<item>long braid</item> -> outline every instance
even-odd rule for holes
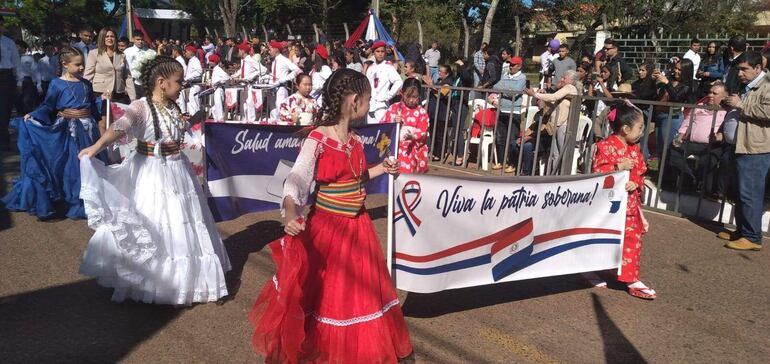
[[[158,115],[152,99],[156,81],[159,77],[170,78],[176,72],[182,71],[181,64],[171,57],[165,56],[157,56],[150,60],[143,65],[141,71],[141,80],[146,90],[147,98],[153,121],[154,132],[156,140],[160,140],[162,134],[160,128]],[[180,111],[178,105],[174,104],[178,111]]]

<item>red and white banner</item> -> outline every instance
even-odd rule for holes
[[[626,209],[625,185],[628,180],[627,171],[612,174],[547,177],[466,179],[426,175],[401,175],[394,181],[393,226],[394,248],[392,270],[398,288],[408,291],[424,293],[510,281],[618,268],[620,264]]]

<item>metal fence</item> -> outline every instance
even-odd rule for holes
[[[701,41],[702,48],[701,52],[704,52],[707,44],[713,40],[724,46],[732,35],[724,34],[675,34],[661,35],[660,37],[646,36],[613,34],[613,38],[617,43],[625,60],[630,64],[638,65],[648,62],[652,62],[658,65],[666,63],[670,58],[675,56],[681,58],[689,49],[692,38],[697,38]],[[770,39],[770,34],[761,35],[759,34],[745,34],[747,45],[751,48],[761,49]]]
[[[434,162],[444,167],[462,169],[473,168],[484,173],[501,176],[545,175],[590,173],[596,141],[611,134],[605,116],[597,105],[618,102],[618,99],[580,95],[570,97],[568,122],[550,135],[543,126],[549,123],[542,110],[532,103],[533,99],[521,92],[505,92],[455,87],[445,87],[428,92],[423,103],[428,110],[431,118],[430,155],[434,157]],[[644,113],[645,132],[640,143],[651,167],[645,179],[644,207],[652,210],[712,221],[734,226],[735,215],[734,192],[737,188],[734,181],[734,145],[713,141],[704,145],[696,145],[687,141],[691,134],[696,110],[704,110],[711,113],[711,131],[716,128],[718,107],[713,106],[638,100],[629,100]],[[509,113],[497,108],[490,112],[478,112],[480,108],[489,106],[488,96],[494,93],[511,100],[522,99],[521,107]],[[681,123],[687,124],[684,143],[674,146],[673,142]],[[475,137],[469,134],[475,123],[480,133]],[[531,139],[522,139],[524,130],[531,130]],[[488,126],[487,118],[496,118],[495,127]],[[463,156],[463,164],[455,165],[455,157]],[[649,143],[653,136],[663,142]],[[499,164],[496,169],[489,168],[489,164]],[[768,227],[763,223],[763,231],[767,233]],[[689,115],[683,119],[684,110]],[[506,165],[513,167],[506,172]]]
[[[429,155],[433,160],[433,166],[466,170],[473,169],[483,174],[504,176],[549,175],[590,173],[596,141],[610,134],[605,113],[600,112],[601,106],[619,100],[610,98],[579,95],[569,97],[570,104],[567,122],[556,128],[546,127],[550,123],[544,109],[537,106],[534,97],[518,92],[443,86],[425,88],[422,103],[430,117]],[[728,225],[734,224],[735,206],[731,200],[736,187],[731,179],[735,174],[730,156],[735,149],[728,144],[714,142],[698,148],[697,154],[689,149],[693,144],[671,145],[679,123],[687,123],[686,136],[690,135],[696,110],[705,110],[713,113],[711,131],[717,125],[717,107],[712,106],[639,100],[629,100],[645,114],[645,132],[640,143],[649,159],[651,168],[646,177],[643,204],[648,209],[717,222]],[[263,90],[263,106],[257,116],[257,120],[267,120],[274,105],[274,91]],[[229,110],[228,120],[241,120],[246,93],[244,86],[240,86],[238,106]],[[206,109],[213,107],[212,96],[207,96],[202,103]],[[489,97],[494,94],[499,96],[499,101],[493,103]],[[682,118],[683,110],[689,110],[688,121]],[[662,142],[649,143],[652,134]],[[650,144],[654,144],[657,166],[655,162]],[[670,163],[673,155],[678,163]],[[695,172],[689,175],[686,171],[691,169]],[[769,229],[764,224],[763,232]]]

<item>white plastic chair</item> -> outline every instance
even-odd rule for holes
[[[492,150],[492,155],[495,163],[498,163],[498,158],[494,144],[494,127],[482,127],[478,137],[472,137],[467,139],[464,159],[467,159],[469,152],[468,146],[471,144],[479,145],[478,150],[479,158],[478,156],[477,160],[481,159],[482,169],[488,172],[489,168],[490,146]],[[475,99],[468,102],[471,110],[471,115],[475,115],[479,111],[486,108],[489,104],[485,99]]]

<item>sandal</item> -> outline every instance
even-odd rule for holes
[[[594,272],[584,272],[586,273],[582,273],[583,278],[585,278],[590,284],[596,288],[607,288],[607,284],[605,280],[600,277],[599,275]]]
[[[652,289],[648,287],[640,288],[632,288],[628,287],[628,293],[632,296],[642,299],[649,300],[653,300],[657,298],[656,292]]]

